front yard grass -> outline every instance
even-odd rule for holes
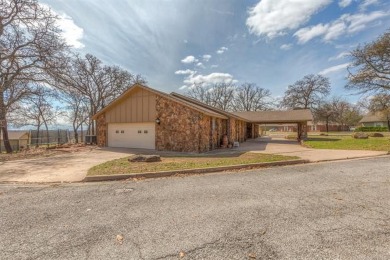
[[[269,154],[252,153],[249,152],[240,154],[210,155],[190,155],[168,156],[161,156],[161,162],[156,162],[146,163],[142,162],[130,163],[127,157],[106,162],[102,164],[92,167],[88,172],[88,176],[103,175],[115,175],[122,174],[141,173],[165,171],[178,170],[192,169],[225,166],[230,166],[244,164],[283,161],[298,159],[300,157],[292,156],[286,156]]]
[[[331,149],[354,150],[362,150],[385,151],[390,151],[390,141],[389,137],[370,137],[367,139],[355,139],[350,136],[341,135],[337,136],[338,135],[320,136],[311,136],[310,134],[308,140],[304,141],[304,144],[306,147],[318,149]]]

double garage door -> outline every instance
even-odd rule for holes
[[[108,123],[108,146],[111,147],[141,148],[150,149],[155,149],[155,123]]]

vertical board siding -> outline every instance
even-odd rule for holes
[[[107,123],[129,123],[150,122],[154,122],[156,113],[156,95],[146,90],[140,89],[136,89],[121,101],[106,112],[106,119]]]

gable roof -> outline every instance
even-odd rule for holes
[[[163,92],[159,91],[138,83],[136,83],[124,92],[117,98],[110,103],[98,112],[91,118],[93,119],[97,119],[97,117],[117,104],[121,101],[126,98],[129,93],[136,88],[140,88],[146,90],[155,94],[159,96],[161,96],[170,100],[178,103],[202,113],[209,116],[216,117],[224,119],[228,119],[227,118],[224,114],[214,112],[214,111],[198,105],[176,97]]]
[[[232,117],[241,120],[245,121],[247,120],[239,116],[234,113],[228,112],[218,108],[214,107],[211,106],[197,100],[190,97],[186,96],[173,92],[170,95],[181,99],[185,101],[190,102],[197,105],[201,106],[205,108],[213,111],[220,114],[224,115],[228,117]]]
[[[302,109],[298,110],[276,111],[255,111],[235,112],[232,113],[236,115],[246,119],[247,121],[261,123],[295,123],[309,121],[313,121],[313,115],[309,109]]]
[[[379,112],[375,112],[377,113],[369,113],[364,116],[363,117],[359,122],[360,123],[378,122],[385,122],[384,116],[383,113]]]
[[[28,131],[20,130],[8,130],[8,136],[9,140],[17,140],[22,139],[20,138],[27,134],[28,135],[29,133]],[[3,140],[3,136],[2,133],[0,136],[0,140]],[[28,136],[27,137],[26,139],[28,139]]]

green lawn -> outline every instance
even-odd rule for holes
[[[304,145],[311,148],[322,149],[334,149],[357,150],[363,150],[386,151],[390,151],[390,137],[379,137],[377,138],[371,137],[367,139],[355,139],[350,136],[342,135],[333,135],[335,134],[327,136],[317,136],[309,135],[309,139],[304,142]]]
[[[88,172],[88,176],[101,175],[109,175],[124,174],[139,173],[152,172],[176,170],[203,168],[223,166],[268,162],[282,161],[298,159],[298,157],[292,156],[286,156],[269,154],[249,153],[245,153],[241,154],[210,155],[191,155],[169,156],[161,156],[162,161],[160,162],[145,163],[141,162],[133,163],[128,162],[128,157],[110,161],[104,163],[93,167]]]

